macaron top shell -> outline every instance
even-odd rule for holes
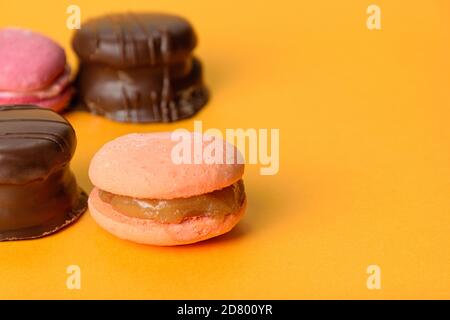
[[[244,164],[234,162],[230,164],[208,164],[203,161],[199,164],[176,164],[172,158],[172,150],[180,141],[172,141],[172,136],[170,132],[163,133],[131,134],[120,137],[106,144],[96,153],[91,162],[89,170],[89,175],[93,184],[98,188],[111,193],[137,198],[158,199],[170,199],[188,197],[207,193],[227,187],[240,179],[244,172]],[[235,147],[221,140],[224,146],[237,154],[239,153]],[[203,148],[212,142],[201,141]],[[192,138],[196,134],[190,133]]]
[[[5,28],[0,30],[0,90],[7,91],[29,91],[38,90],[46,87],[52,83],[54,79],[60,75],[65,69],[66,61],[65,53],[62,47],[49,38],[37,33],[28,30],[16,28]]]

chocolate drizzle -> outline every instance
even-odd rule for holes
[[[0,241],[7,240],[27,239],[39,237],[55,232],[78,218],[86,208],[86,194],[78,188],[76,181],[68,166],[75,150],[76,142],[75,132],[69,123],[63,118],[52,111],[32,106],[5,106],[0,108]]]
[[[197,41],[196,36],[190,24],[185,20],[179,17],[161,14],[136,14],[131,13],[105,16],[86,22],[73,38],[73,46],[81,60],[78,82],[81,99],[91,112],[119,121],[130,122],[169,122],[192,116],[208,101],[208,92],[202,81],[201,63],[191,55]]]

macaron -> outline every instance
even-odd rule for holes
[[[70,68],[67,64],[64,49],[50,38],[26,29],[8,27],[0,30],[0,105],[27,104],[53,109],[55,111],[62,111],[68,104],[74,92],[70,80]]]
[[[90,212],[95,221],[103,228],[117,237],[139,243],[163,246],[169,246],[189,244],[209,239],[229,232],[241,219],[245,212],[247,201],[242,178],[245,166],[239,161],[205,161],[181,163],[174,160],[174,150],[180,146],[180,142],[176,140],[170,132],[162,133],[134,134],[125,135],[107,143],[94,155],[89,168],[89,176],[94,186],[88,201]],[[215,145],[222,146],[227,158],[230,150],[232,155],[241,155],[235,147],[217,137],[214,141]],[[211,143],[211,139],[198,133],[187,133],[192,142],[199,138],[201,149],[205,148]]]

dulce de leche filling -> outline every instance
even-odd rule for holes
[[[223,189],[200,195],[187,198],[179,198],[167,200],[157,199],[145,199],[135,198],[113,194],[99,189],[99,196],[101,200],[109,204],[116,210],[128,216],[143,219],[151,219],[161,223],[181,223],[185,218],[200,216],[225,216],[229,214],[237,212],[241,207],[245,199],[245,193],[243,181],[239,181]]]

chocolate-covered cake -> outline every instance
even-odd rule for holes
[[[192,116],[208,101],[208,92],[203,83],[201,63],[191,54],[197,43],[197,38],[191,24],[181,17],[163,14],[142,13],[138,14],[127,13],[104,16],[88,21],[82,25],[73,38],[72,45],[80,60],[80,66],[77,82],[80,101],[93,113],[101,115],[117,121],[128,122],[169,122]]]
[[[87,204],[87,196],[78,186],[69,166],[70,161],[74,153],[76,145],[76,136],[73,128],[64,118],[53,111],[32,106],[14,106],[0,106],[0,241],[38,238],[55,232],[73,222],[85,211]]]

